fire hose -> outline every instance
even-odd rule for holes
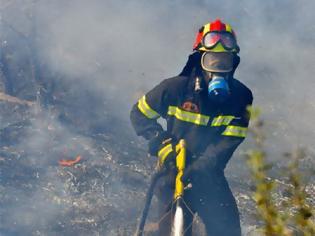
[[[176,151],[178,154],[176,157],[176,163],[177,173],[175,181],[174,202],[176,206],[173,223],[172,224],[172,231],[171,236],[183,236],[184,232],[184,214],[182,205],[184,189],[184,185],[180,178],[183,176],[186,160],[186,144],[184,139],[181,139],[176,146]],[[136,231],[135,236],[142,236],[144,231],[145,222],[148,214],[151,202],[156,184],[162,175],[166,174],[167,171],[164,167],[162,170],[158,170],[152,175],[150,183],[149,189],[147,190],[145,203],[138,226]]]

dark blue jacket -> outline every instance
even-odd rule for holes
[[[187,149],[190,154],[191,158],[203,156],[212,162],[214,167],[223,170],[234,151],[246,136],[249,119],[249,114],[247,107],[251,105],[253,98],[250,89],[239,81],[233,78],[229,82],[231,94],[227,102],[220,105],[215,103],[208,99],[206,86],[201,84],[204,89],[197,92],[195,91],[196,81],[196,72],[190,73],[194,69],[191,68],[184,73],[182,72],[185,76],[178,76],[164,80],[141,98],[133,107],[131,113],[131,120],[134,128],[137,134],[149,140],[157,132],[163,131],[162,126],[156,121],[160,117],[164,118],[167,123],[167,131],[174,135],[178,140],[184,138],[187,142]]]

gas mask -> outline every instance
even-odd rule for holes
[[[208,90],[208,96],[211,101],[218,103],[222,103],[226,101],[230,95],[230,89],[228,81],[231,76],[230,74],[233,70],[233,60],[234,54],[227,52],[204,52],[201,58],[201,65],[205,75],[205,80],[207,84]]]

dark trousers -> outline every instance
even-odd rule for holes
[[[184,200],[188,207],[184,206],[185,226],[185,236],[191,236],[192,234],[193,213],[197,213],[205,225],[206,232],[208,236],[241,236],[240,222],[238,209],[234,198],[224,175],[223,171],[219,172],[215,172],[205,175],[195,176],[192,180],[192,188],[184,191]],[[174,214],[175,206],[172,207],[175,173],[170,173],[166,176],[162,177],[157,188],[157,196],[159,200],[159,215],[160,219],[159,228],[159,236],[165,236],[170,235],[172,218]]]

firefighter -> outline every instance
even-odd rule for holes
[[[218,19],[213,22],[206,24],[199,30],[193,47],[194,51],[189,57],[186,65],[180,75],[164,80],[141,98],[133,107],[130,115],[132,124],[137,134],[148,140],[149,154],[157,157],[159,166],[163,166],[168,170],[168,174],[159,182],[156,193],[159,200],[159,214],[161,218],[159,225],[159,235],[170,235],[172,214],[171,206],[174,186],[174,161],[176,154],[175,146],[179,139],[185,139],[187,143],[187,157],[185,173],[182,179],[186,186],[190,183],[191,188],[185,189],[184,198],[187,208],[185,212],[185,235],[191,235],[192,229],[193,214],[197,213],[205,225],[207,235],[222,236],[241,236],[239,213],[235,201],[224,174],[224,170],[234,151],[239,146],[246,136],[249,119],[248,107],[252,104],[253,97],[249,88],[233,77],[235,71],[240,61],[238,54],[239,50],[235,34],[230,25],[223,23]],[[160,117],[165,118],[167,125],[166,130],[156,121]]]

